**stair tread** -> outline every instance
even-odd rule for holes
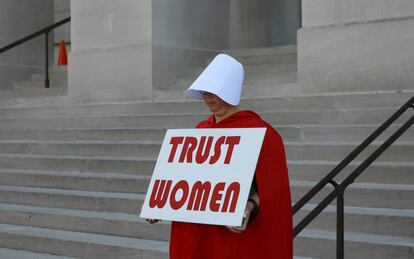
[[[112,235],[93,234],[89,233],[61,230],[40,228],[25,226],[20,226],[5,224],[0,224],[0,233],[38,237],[50,238],[68,241],[74,241],[78,242],[112,246],[125,247],[123,248],[141,249],[165,252],[168,252],[168,242],[162,241],[140,239],[136,238],[112,236]]]
[[[414,191],[414,185],[412,184],[397,184],[375,183],[364,183],[354,182],[346,188],[350,189],[377,190],[389,190],[408,191]],[[290,181],[291,186],[311,187],[315,186],[318,182],[314,181],[305,181],[294,180]],[[327,184],[326,188],[332,188],[333,190],[333,186]]]
[[[283,46],[272,46],[268,47],[248,48],[241,48],[237,49],[225,50],[224,52],[230,55],[232,55],[236,57],[255,56],[262,54],[263,55],[268,55],[269,53],[276,54],[281,54],[296,53],[297,51],[297,45],[285,45]]]
[[[149,175],[135,175],[119,173],[110,173],[86,172],[64,171],[58,171],[36,170],[14,169],[0,168],[0,174],[10,174],[8,173],[17,174],[37,175],[52,176],[56,176],[79,177],[91,177],[96,178],[115,179],[138,180],[150,180],[151,176]]]
[[[121,156],[123,157],[105,156],[72,156],[64,155],[60,156],[56,155],[38,155],[16,154],[0,154],[0,158],[19,158],[38,159],[54,159],[77,160],[91,160],[114,161],[123,161],[146,162],[155,162],[157,157],[129,157]],[[293,165],[332,165],[334,166],[341,162],[336,160],[289,160],[288,158],[287,163]],[[406,167],[414,167],[414,162],[401,162],[375,161],[370,165],[373,166]],[[357,160],[348,164],[352,166],[358,165],[363,161]]]
[[[395,246],[399,246],[414,247],[414,238],[410,237],[406,237],[385,235],[378,235],[361,233],[351,232],[345,232],[344,240],[350,242],[356,242],[376,244]],[[298,236],[300,237],[322,239],[331,240],[336,240],[336,231],[321,230],[311,229],[304,229]]]
[[[126,141],[114,140],[0,140],[0,144],[39,144],[74,145],[134,145],[161,145],[163,140],[153,141],[131,140]],[[356,146],[360,144],[360,141],[284,141],[285,146]],[[402,141],[398,140],[393,143],[393,146],[409,146],[414,145],[414,141]],[[374,141],[369,145],[374,146],[380,146],[384,141]]]
[[[110,192],[88,191],[71,190],[65,189],[44,188],[32,187],[17,186],[5,185],[0,185],[0,191],[9,191],[27,193],[38,193],[54,195],[63,195],[78,196],[82,197],[87,196],[87,197],[106,198],[118,198],[138,200],[143,200],[146,196],[143,194],[130,193]]]
[[[77,259],[73,257],[71,257],[54,255],[42,253],[33,252],[29,251],[12,249],[6,248],[1,248],[0,246],[0,258],[13,259]]]
[[[117,212],[103,212],[83,210],[55,208],[34,206],[17,204],[0,203],[0,210],[7,211],[16,211],[34,213],[71,216],[92,218],[136,222],[143,222],[144,220],[140,218],[138,214],[133,214]],[[401,209],[385,208],[367,207],[345,206],[344,209],[345,214],[370,215],[414,218],[414,209]],[[318,205],[310,203],[305,205],[301,210],[305,211],[309,211],[315,208]],[[328,207],[324,209],[324,212],[336,213],[336,205],[328,205]],[[161,221],[160,224],[171,224],[167,221]]]
[[[354,214],[365,215],[384,216],[403,217],[414,218],[414,209],[401,209],[387,208],[365,207],[348,206],[344,206],[344,210],[345,214]],[[336,205],[328,205],[324,210],[324,212],[329,212],[336,213],[337,209]],[[313,209],[318,205],[316,204],[307,204],[303,206],[301,210],[309,211]]]
[[[90,218],[110,220],[122,221],[135,222],[144,222],[145,220],[140,218],[138,214],[132,214],[117,212],[103,212],[82,210],[54,208],[25,205],[14,204],[0,203],[0,210],[7,211],[17,211],[21,212],[34,213],[47,214],[59,216],[72,216],[77,217]],[[166,221],[161,221],[160,224],[170,224]]]

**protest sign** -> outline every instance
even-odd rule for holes
[[[141,212],[141,217],[188,222],[221,225],[229,225],[240,226],[241,224],[255,169],[266,129],[262,128],[237,128],[221,129],[192,129],[168,130],[164,139]]]

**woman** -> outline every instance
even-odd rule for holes
[[[240,111],[239,106],[244,74],[242,65],[232,57],[220,53],[186,91],[188,95],[197,99],[203,99],[212,114],[205,120],[198,124],[196,128],[232,128],[263,127],[267,129],[259,157],[252,186],[241,226],[222,226],[177,222],[172,222],[170,246],[170,259],[190,259],[251,258],[277,258],[286,259],[293,258],[293,233],[291,199],[285,154],[283,142],[280,136],[272,127],[253,111]],[[148,219],[149,223],[154,223],[158,220]]]

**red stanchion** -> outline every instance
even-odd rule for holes
[[[58,61],[58,66],[68,65],[67,64],[67,53],[65,45],[65,42],[62,40],[60,44],[59,50]]]

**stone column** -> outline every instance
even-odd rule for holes
[[[300,14],[299,5],[301,0],[274,0],[270,1],[266,1],[270,26],[270,39],[271,45],[289,45],[297,43],[297,31],[300,27],[300,20],[299,18]]]
[[[152,95],[152,63],[151,40],[152,36],[151,25],[151,0],[98,1],[80,0],[71,0],[71,31],[72,49],[69,58],[68,83],[68,93],[77,102],[96,102],[142,100],[150,100]]]
[[[220,51],[229,47],[229,0],[223,0],[193,1],[195,0],[158,0],[152,2],[152,22],[153,84],[155,90],[182,89],[189,87],[180,85],[174,84],[174,80],[186,76],[192,68],[205,67],[207,60],[215,55]]]
[[[403,89],[414,89],[414,0],[350,0],[346,1],[338,0],[303,0],[303,26],[298,35],[298,79],[303,91],[308,93],[367,91]]]
[[[209,1],[173,0],[142,0],[102,1],[72,0],[71,7],[72,18],[71,27],[72,50],[69,60],[69,95],[77,102],[102,102],[144,100],[149,101],[153,99],[153,90],[166,90],[174,87],[173,80],[182,77],[193,67],[205,65],[205,60],[228,46],[228,1],[219,0]]]
[[[53,0],[2,0],[0,3],[0,46],[2,47],[45,27],[53,23]],[[13,82],[27,80],[31,73],[40,72],[44,71],[45,55],[45,40],[44,36],[41,36],[29,42],[23,44],[0,55],[0,90],[11,90],[13,86]],[[53,58],[53,33],[51,33],[49,38],[50,54],[50,65]]]
[[[269,9],[274,1],[262,0],[248,1],[250,0],[230,0],[230,48],[240,48],[259,47],[268,46],[271,44],[270,39],[271,38],[270,31],[269,15],[270,11]]]

